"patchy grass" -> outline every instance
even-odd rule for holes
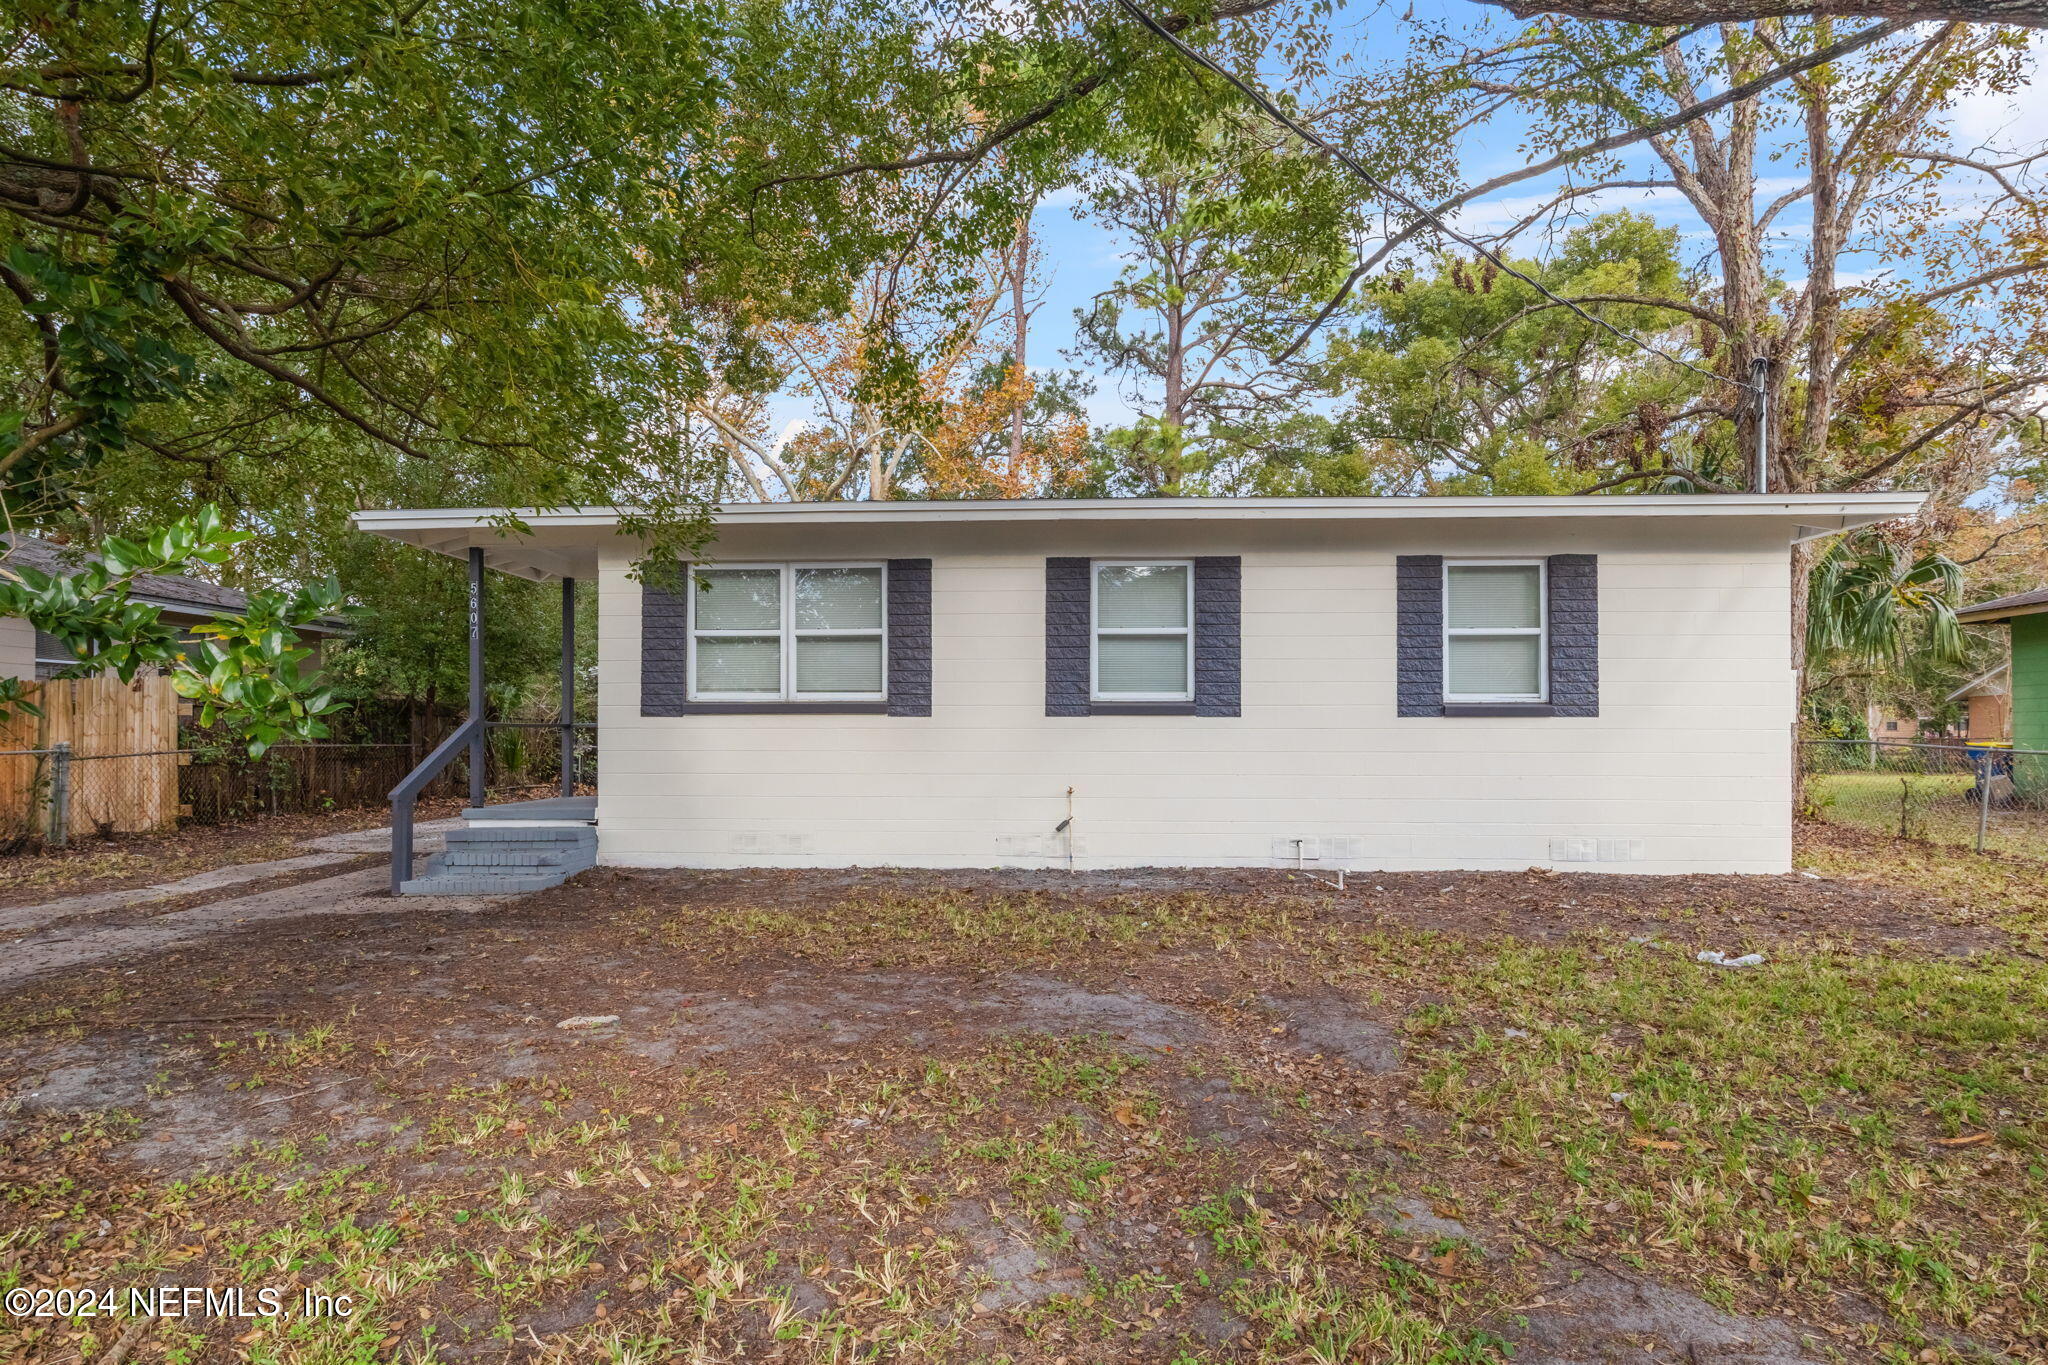
[[[1729,1299],[1792,1295],[1818,1312],[1844,1289],[1883,1303],[1905,1327],[2048,1336],[2048,1267],[2041,1238],[2048,1205],[2048,970],[2014,957],[1937,962],[1789,952],[1755,970],[1715,970],[1658,946],[1623,944],[1599,948],[1513,949],[1480,955],[1444,985],[1460,1006],[1430,1027],[1420,1087],[1455,1119],[1448,1143],[1464,1152],[1488,1148],[1542,1176],[1492,1204],[1547,1237],[1686,1268]],[[1462,1177],[1475,1198],[1490,1192]]]
[[[1949,1362],[2048,1355],[2048,967],[2039,956],[2040,870],[1918,846],[1892,852],[1837,839],[1803,854],[1818,878],[1633,879],[1534,875],[1357,878],[1348,896],[1271,875],[1097,879],[842,875],[596,876],[479,917],[417,908],[359,922],[274,926],[113,976],[41,984],[6,1005],[0,1066],[22,1108],[0,1115],[0,1287],[239,1285],[349,1297],[349,1316],[161,1320],[130,1339],[128,1360],[310,1364],[471,1359],[553,1361],[1393,1362],[1458,1365],[1540,1356],[1710,1358],[1736,1340],[1819,1361]],[[135,1324],[84,1314],[0,1321],[0,1358],[51,1362],[104,1356]],[[1702,945],[1763,950],[1764,966],[1730,971],[1694,960]],[[558,1019],[617,1013],[617,1026],[562,1031]]]
[[[1817,818],[1876,836],[1974,848],[1979,834],[1981,810],[1971,795],[1976,779],[1968,772],[1903,773],[1897,772],[1813,773],[1806,778],[1806,798]],[[2048,861],[2048,813],[2035,804],[2008,802],[1995,801],[1982,825],[1987,849],[2004,855]]]

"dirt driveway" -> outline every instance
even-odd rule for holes
[[[1802,1361],[2029,1357],[2044,1348],[2040,1247],[2040,1021],[2048,980],[2022,931],[1981,908],[1908,886],[1830,877],[1623,879],[1528,874],[1357,876],[1345,892],[1281,874],[592,873],[547,894],[501,902],[395,901],[374,892],[375,867],[279,887],[65,916],[21,930],[0,967],[0,1286],[240,1286],[349,1296],[348,1316],[0,1318],[0,1355],[40,1360],[125,1359],[1004,1360]],[[1764,967],[1728,970],[1695,960],[1701,949],[1764,952]]]

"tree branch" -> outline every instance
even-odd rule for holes
[[[1790,77],[1862,49],[1910,26],[1909,20],[1886,20],[1732,87],[1711,98],[1687,105],[1672,115],[1624,132],[1612,134],[1493,178],[1438,203],[1425,214],[1412,219],[1357,266],[1300,336],[1276,359],[1283,361],[1291,357],[1336,313],[1357,283],[1400,247],[1447,214],[1500,189],[1610,151],[1671,132],[1753,96]]]
[[[776,177],[757,183],[749,193],[755,197],[766,190],[792,184],[824,182],[863,174],[894,173],[941,165],[970,165],[980,162],[1000,146],[1090,94],[1126,68],[1114,63],[1069,85],[1066,89],[994,126],[965,148],[939,149],[899,159],[854,162],[818,171]],[[1248,17],[1277,5],[1281,0],[1221,0],[1207,20],[1213,22]],[[1177,33],[1194,25],[1198,20],[1188,15],[1170,15],[1161,21],[1163,27]]]
[[[1881,17],[1907,24],[1941,21],[2048,28],[2048,0],[1481,0],[1524,19],[1552,13],[1578,19],[1660,26],[1745,22],[1771,18],[1808,17]]]

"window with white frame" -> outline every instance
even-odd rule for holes
[[[1547,697],[1545,566],[1541,560],[1505,561],[1448,561],[1444,567],[1444,700],[1456,703],[1505,702],[1543,702]]]
[[[1096,561],[1092,567],[1092,696],[1096,701],[1180,702],[1193,700],[1193,561]]]
[[[871,563],[802,563],[710,567],[695,570],[690,594],[690,697],[708,701],[878,701],[885,698],[886,579],[883,565]]]

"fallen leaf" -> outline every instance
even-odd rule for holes
[[[1944,1138],[1934,1139],[1934,1145],[1949,1147],[1959,1147],[1975,1145],[1991,1140],[1992,1135],[1989,1131]]]
[[[1637,1136],[1630,1139],[1631,1145],[1642,1148],[1664,1151],[1672,1151],[1679,1150],[1681,1146],[1678,1142],[1666,1140],[1653,1139]]]

